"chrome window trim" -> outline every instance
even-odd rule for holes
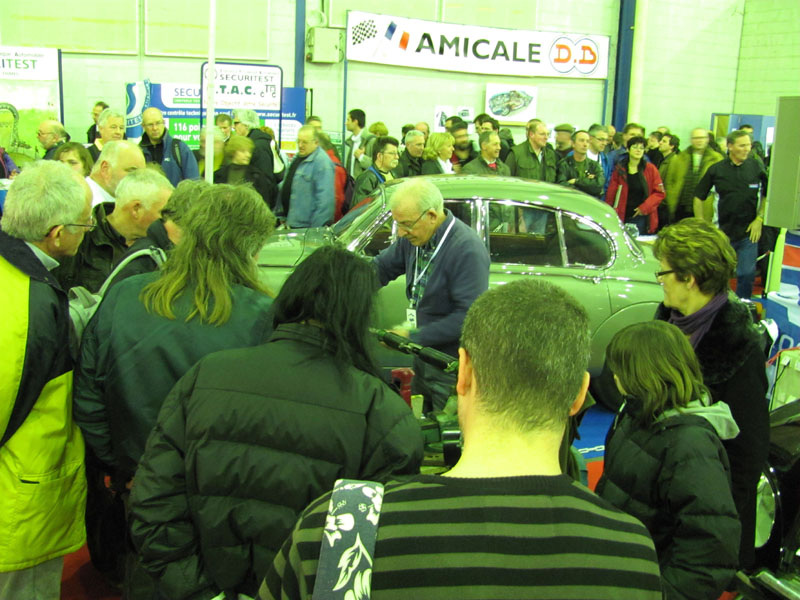
[[[533,207],[554,213],[558,223],[558,209],[545,205],[541,202],[525,201],[509,199],[501,199],[494,197],[484,197],[474,196],[476,202],[482,205],[480,210],[481,222],[484,228],[484,233],[483,235],[487,249],[491,255],[490,236],[491,232],[488,225],[489,213],[489,204],[494,203],[510,206],[519,206],[524,208]],[[493,264],[504,265],[516,265],[524,267],[539,267],[562,268],[567,264],[564,258],[563,238],[559,230],[559,243],[561,248],[562,258],[562,265],[539,265],[515,262],[498,262]]]
[[[610,246],[611,250],[609,261],[604,265],[591,265],[580,263],[570,263],[565,260],[565,265],[569,267],[583,268],[593,270],[605,270],[611,268],[616,262],[619,251],[618,245],[612,235],[599,223],[587,216],[560,208],[559,214],[566,214],[567,216],[585,224],[599,232]],[[563,229],[560,232],[563,240]]]

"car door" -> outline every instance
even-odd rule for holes
[[[516,200],[482,200],[481,216],[486,220],[486,231],[491,259],[490,285],[500,285],[528,276],[540,277],[562,288],[583,304],[588,314],[593,335],[592,370],[601,368],[604,347],[597,347],[594,341],[594,333],[609,316],[610,306],[606,273],[613,263],[614,251],[610,240],[599,225],[586,218],[539,204],[533,205]]]

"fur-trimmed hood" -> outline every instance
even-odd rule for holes
[[[740,369],[753,350],[753,346],[760,346],[761,338],[753,323],[749,308],[734,296],[730,295],[728,301],[717,313],[709,330],[703,337],[695,351],[700,363],[706,385],[715,385],[727,381]],[[669,319],[671,309],[662,304],[657,308],[656,319],[665,321]]]

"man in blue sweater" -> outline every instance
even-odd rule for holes
[[[391,198],[389,206],[393,219],[397,224],[398,240],[374,258],[380,281],[384,285],[402,275],[406,275],[406,294],[409,301],[406,322],[394,331],[418,344],[431,347],[457,357],[460,332],[466,312],[477,297],[488,289],[490,259],[486,246],[472,229],[444,208],[442,194],[434,184],[423,178],[414,178],[400,184]],[[445,374],[417,359],[414,364],[415,374],[411,392],[424,394],[426,406],[437,410],[443,409],[455,380],[455,375]]]

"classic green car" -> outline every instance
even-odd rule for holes
[[[592,354],[590,370],[597,374],[602,368],[605,348],[613,335],[625,325],[652,319],[657,305],[664,296],[654,274],[660,267],[648,246],[640,243],[626,230],[610,206],[571,188],[509,177],[440,175],[428,177],[443,193],[446,208],[472,227],[486,244],[491,256],[490,285],[502,285],[523,276],[543,277],[566,290],[584,305],[589,315],[592,332]],[[333,227],[275,232],[258,256],[263,281],[277,291],[295,264],[320,245],[337,241],[353,251],[371,258],[393,242],[396,232],[387,203],[398,183],[394,180],[378,190],[373,198],[356,207]],[[404,322],[406,305],[405,278],[400,278],[382,289],[375,327],[388,328]]]

